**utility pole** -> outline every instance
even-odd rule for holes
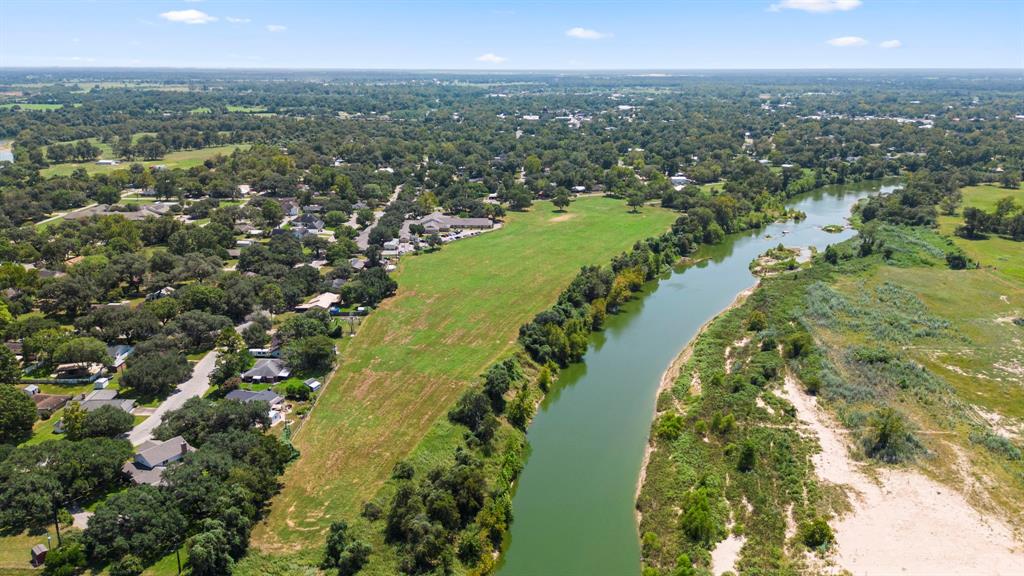
[[[56,500],[52,500],[53,512],[53,518],[57,537],[58,541],[58,546],[62,546],[62,539],[59,526],[58,509]]]

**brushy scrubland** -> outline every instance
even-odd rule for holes
[[[1019,438],[999,433],[978,409],[1008,413],[998,401],[979,401],[971,391],[978,360],[1008,353],[999,347],[1023,336],[1011,322],[997,322],[992,302],[972,303],[974,286],[989,285],[988,297],[1008,307],[1024,305],[1023,287],[1000,281],[992,270],[949,270],[946,254],[957,251],[951,241],[927,229],[872,224],[859,237],[833,248],[809,268],[769,278],[741,305],[716,319],[693,344],[693,353],[674,385],[660,395],[652,431],[653,450],[638,503],[645,575],[707,574],[715,546],[730,534],[745,540],[735,568],[747,574],[794,574],[816,569],[806,551],[826,554],[834,539],[828,524],[850,504],[840,488],[819,483],[810,460],[817,442],[798,433],[794,407],[775,393],[787,373],[797,377],[804,389],[835,413],[857,442],[855,457],[876,465],[909,464],[954,487],[971,482],[964,473],[984,476],[983,489],[971,492],[972,505],[1008,515],[1012,525],[1021,523],[1024,469]],[[1020,375],[1005,373],[1005,389],[991,398],[1021,398]],[[956,454],[965,452],[973,470],[964,471]],[[1003,342],[987,339],[986,331],[999,331]],[[905,282],[910,275],[926,278],[924,282]]]

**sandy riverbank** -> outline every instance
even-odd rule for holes
[[[801,425],[815,436],[821,449],[812,459],[817,476],[825,483],[842,487],[850,497],[852,511],[831,521],[836,537],[836,549],[824,571],[832,573],[847,571],[856,576],[895,574],[924,576],[933,574],[962,575],[974,574],[1005,575],[1024,573],[1024,546],[1015,538],[1014,531],[1003,519],[990,514],[982,514],[970,505],[961,493],[935,481],[912,469],[887,466],[878,468],[872,476],[850,455],[848,434],[817,402],[816,398],[803,392],[794,377],[788,373],[782,391],[784,396],[796,409]]]
[[[678,378],[682,369],[691,358],[695,344],[712,323],[727,312],[743,304],[746,300],[756,289],[758,284],[740,292],[732,302],[724,309],[702,325],[692,338],[668,366],[662,375],[656,394],[656,399],[673,385]],[[649,439],[645,449],[634,497],[635,502],[639,499],[647,474],[647,468],[655,445]],[[636,510],[636,519],[638,528],[642,517],[640,511]],[[652,422],[657,416],[658,411],[656,402],[652,418]]]

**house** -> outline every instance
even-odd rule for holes
[[[126,463],[121,469],[130,476],[136,484],[146,484],[156,486],[161,484],[163,472],[169,464],[180,460],[190,452],[195,450],[180,435],[163,442],[155,441],[147,441],[141,445],[132,462]]]
[[[410,229],[412,225],[419,225],[423,227],[426,234],[435,234],[447,232],[454,229],[490,229],[494,227],[494,222],[488,218],[464,218],[435,212],[417,220],[408,220],[404,222],[400,234],[400,239],[411,239]]]
[[[40,393],[40,389],[37,385],[33,384],[28,385],[21,389],[27,396],[32,397]]]
[[[295,219],[293,223],[304,227],[310,230],[321,231],[324,229],[325,224],[323,220],[313,214],[303,214]]]
[[[306,227],[301,225],[296,225],[298,226],[293,226],[290,230],[294,237],[301,240],[303,238],[310,235],[315,235],[317,231]]]
[[[263,358],[256,361],[255,365],[249,370],[242,374],[242,379],[247,382],[274,382],[282,380],[290,376],[290,371],[286,365],[282,360],[274,358]]]
[[[57,395],[38,393],[31,397],[36,406],[37,412],[41,419],[47,419],[55,412],[63,407],[72,397],[68,395]]]
[[[358,258],[350,258],[349,263],[352,268],[357,271],[365,268],[365,261]]]
[[[174,204],[166,202],[157,202],[155,203],[143,204],[139,206],[137,210],[121,212],[110,212],[113,214],[119,214],[128,220],[137,221],[152,217],[160,217],[170,213]]]
[[[388,251],[397,251],[400,243],[399,239],[395,238],[387,241],[382,246],[383,250]]]
[[[118,397],[118,391],[111,389],[102,388],[98,389],[95,389],[87,394],[75,398],[80,402],[98,400],[112,400]]]
[[[318,379],[311,378],[304,381],[304,383],[310,390],[314,392],[318,390],[323,385]]]
[[[102,159],[95,162],[96,165],[107,166],[112,166],[120,164],[119,160],[106,159]]]
[[[312,298],[306,302],[295,307],[295,311],[300,312],[304,312],[314,308],[321,308],[325,310],[329,309],[331,306],[337,303],[339,299],[339,295],[329,292],[324,292]]]
[[[118,398],[118,391],[104,387],[92,390],[88,394],[76,396],[72,400],[78,402],[82,410],[86,412],[92,412],[104,406],[112,406],[129,413],[135,408],[136,402],[130,399]],[[55,429],[55,433],[61,433],[62,428],[59,422]]]
[[[320,213],[323,209],[322,205],[318,204],[308,204],[304,209],[305,212],[310,213]]]
[[[171,296],[175,293],[175,288],[169,286],[161,289],[157,291],[147,294],[146,301],[152,301]]]
[[[181,459],[189,452],[194,450],[182,436],[177,436],[163,442],[159,442],[140,451],[135,455],[134,462],[146,469],[151,469],[162,466],[166,466]]]
[[[109,385],[111,381],[110,378],[102,377],[104,378],[98,378],[94,383],[94,390],[99,390],[106,389]]]
[[[301,212],[298,202],[294,199],[280,199],[279,203],[284,212],[285,216],[293,217],[298,216]]]
[[[232,391],[225,396],[225,400],[232,400],[244,403],[248,403],[260,401],[266,402],[271,407],[279,406],[284,400],[282,397],[270,390],[254,391],[238,389]]]
[[[56,367],[55,375],[58,380],[92,380],[99,376],[100,372],[104,369],[103,365],[98,363],[69,363],[67,364],[61,364]]]
[[[18,341],[4,341],[4,346],[8,348],[15,357],[19,361],[23,359],[23,346],[22,342]]]
[[[677,174],[670,177],[670,182],[675,186],[682,186],[688,184],[693,181],[684,175],[680,174]]]
[[[115,370],[122,366],[125,362],[128,356],[132,354],[134,350],[133,346],[122,344],[107,346],[107,352],[113,360],[108,367]]]

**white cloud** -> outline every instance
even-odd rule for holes
[[[217,18],[199,10],[191,9],[185,10],[171,11],[160,13],[160,17],[171,22],[183,23],[192,25],[199,24],[206,24],[212,22],[217,21]]]
[[[777,4],[770,5],[769,10],[777,12],[784,10],[797,10],[814,13],[827,13],[839,11],[850,11],[862,5],[862,0],[783,0]]]
[[[493,53],[486,53],[476,58],[477,61],[492,64],[500,64],[506,62],[507,58],[499,56]]]
[[[276,24],[271,24],[266,26],[266,30],[273,33],[280,32],[287,30],[287,26]]]
[[[894,49],[902,47],[902,42],[899,40],[893,39],[895,40],[888,40],[884,41],[879,44],[880,47],[886,49]]]
[[[856,36],[845,36],[828,40],[827,43],[836,47],[856,47],[865,45],[868,42],[864,38]]]
[[[565,33],[566,36],[579,39],[592,40],[597,40],[611,37],[611,33],[603,33],[592,29],[588,29],[580,27],[575,27],[568,29]]]
[[[230,23],[240,24],[241,23],[247,23],[251,22],[251,18],[230,17],[226,17],[225,20]]]

